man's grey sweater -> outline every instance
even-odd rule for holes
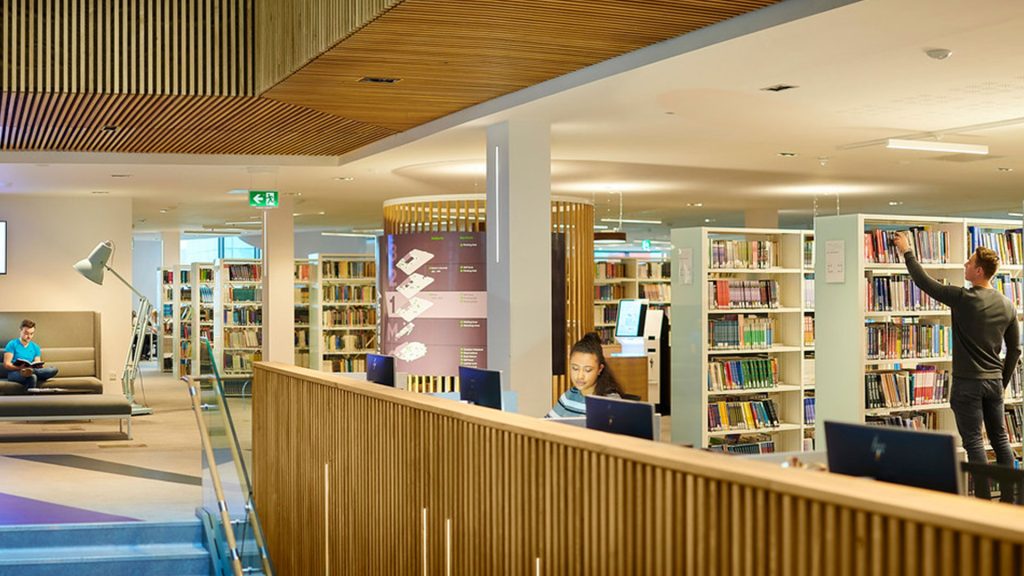
[[[1019,328],[1014,307],[1010,300],[994,289],[977,287],[965,288],[941,284],[929,276],[918,262],[912,250],[903,254],[909,273],[918,287],[934,299],[950,307],[952,318],[952,372],[954,378],[975,379],[1002,379],[1004,387],[1008,384],[1021,353]],[[1003,342],[1007,347],[1005,360],[999,358]]]

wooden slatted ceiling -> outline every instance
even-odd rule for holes
[[[778,2],[774,0],[654,0],[641,2],[617,0],[405,0],[266,92],[264,96],[399,131],[407,129],[473,105],[582,68],[607,59]],[[401,78],[398,84],[384,85],[357,82],[363,76]]]
[[[254,97],[96,94],[0,93],[0,150],[44,150],[139,153],[167,152],[191,154],[235,154],[338,155],[390,135],[391,131],[285,103]],[[117,127],[112,132],[103,128],[107,126]]]

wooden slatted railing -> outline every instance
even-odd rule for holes
[[[595,432],[383,387],[285,365],[259,363],[255,371],[253,406],[254,485],[272,557],[281,574],[688,574],[880,575],[885,574],[1021,574],[1024,569],[1024,513],[1020,508],[820,472],[784,469],[743,459]]]

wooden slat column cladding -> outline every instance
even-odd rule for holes
[[[280,574],[311,575],[420,574],[555,575],[704,575],[949,574],[1024,574],[1024,525],[1020,508],[856,478],[779,466],[579,428],[384,387],[286,365],[257,363],[253,391],[253,463],[255,499],[274,564]]]
[[[566,314],[566,357],[572,345],[586,332],[593,330],[593,239],[594,209],[591,203],[569,199],[552,199],[552,232],[566,234],[566,283],[567,291]],[[418,200],[414,198],[391,201],[384,208],[384,234],[396,234],[433,231],[484,231],[486,222],[486,198],[482,195],[445,196],[436,200]],[[568,386],[568,378],[564,376],[552,379],[552,404]]]

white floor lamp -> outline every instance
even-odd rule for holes
[[[153,307],[151,302],[112,268],[108,264],[114,250],[113,244],[109,240],[99,244],[86,259],[81,260],[73,266],[78,272],[91,281],[99,285],[103,284],[105,271],[109,270],[114,276],[128,287],[139,299],[137,314],[134,324],[132,338],[122,375],[122,386],[125,397],[132,403],[132,416],[152,414],[151,408],[137,404],[134,398],[134,384],[138,374],[138,367],[147,323]]]

